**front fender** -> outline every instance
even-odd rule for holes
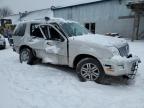
[[[113,56],[111,52],[109,51],[111,50],[107,50],[109,49],[103,46],[95,45],[96,46],[90,45],[92,46],[88,45],[84,44],[86,45],[79,45],[79,43],[70,43],[69,46],[69,66],[72,67],[73,67],[73,63],[76,57],[79,55],[83,54],[92,56],[96,58],[101,62],[103,59],[107,59]]]

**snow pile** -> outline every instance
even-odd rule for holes
[[[144,41],[137,41],[133,43],[129,42],[132,49],[131,51],[136,55],[137,55],[141,58],[142,62],[139,69],[137,76],[135,80],[131,82],[131,84],[126,85],[122,83],[118,83],[106,86],[104,85],[97,84],[93,82],[85,82],[83,83],[78,81],[75,71],[69,68],[61,66],[56,66],[48,64],[39,64],[32,66],[25,64],[20,64],[19,61],[18,54],[12,51],[12,49],[8,46],[6,50],[0,50],[0,108],[102,108],[106,107],[113,108],[144,108],[144,92],[143,94],[144,88],[144,69],[143,65],[144,61],[144,55],[143,57],[144,51],[143,47],[144,45]]]

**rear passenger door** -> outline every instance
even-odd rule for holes
[[[44,49],[44,44],[46,41],[46,37],[45,37],[48,33],[47,27],[45,26],[43,26],[40,28],[39,24],[31,24],[30,29],[30,39],[28,40],[28,44],[31,48],[35,50],[36,54],[36,56],[40,58],[44,58],[46,55]]]

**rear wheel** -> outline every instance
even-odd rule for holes
[[[33,64],[35,56],[34,56],[32,51],[28,48],[24,48],[20,51],[19,60],[20,58],[20,63],[24,63],[24,62],[31,65]]]
[[[82,59],[77,65],[76,71],[77,71],[78,76],[81,82],[82,81],[94,81],[98,83],[102,83],[102,81],[104,78],[105,74],[102,66],[98,60],[91,58],[84,58],[86,59]]]

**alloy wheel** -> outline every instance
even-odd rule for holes
[[[100,72],[98,68],[95,64],[91,63],[87,63],[83,65],[81,69],[81,76],[86,80],[94,81],[100,76]]]

